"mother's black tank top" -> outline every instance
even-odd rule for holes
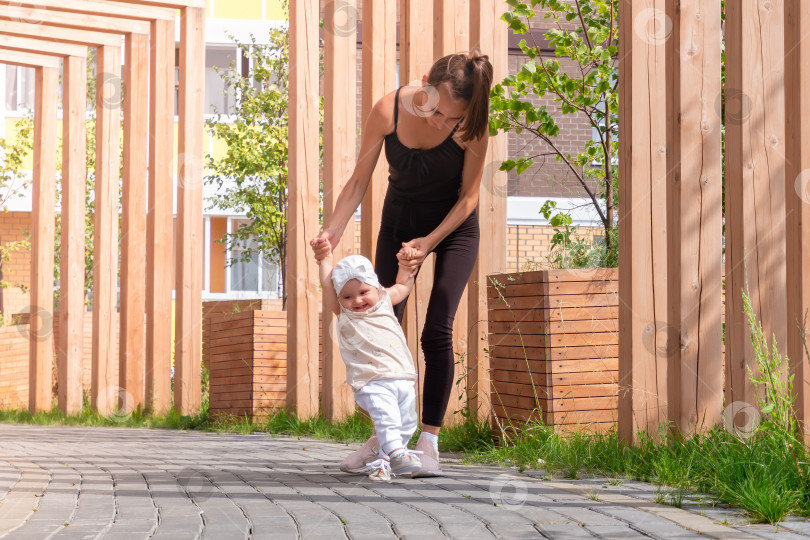
[[[389,182],[382,215],[382,225],[393,229],[398,241],[406,241],[429,233],[438,226],[457,201],[461,185],[464,160],[464,151],[453,139],[458,123],[449,136],[439,145],[426,149],[409,148],[400,141],[397,134],[400,89],[396,91],[394,116],[395,130],[384,138],[386,156],[389,166]]]

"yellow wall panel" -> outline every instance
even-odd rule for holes
[[[264,0],[216,0],[214,4],[214,18],[239,19],[260,20],[262,15],[261,2]]]
[[[265,18],[268,20],[287,20],[288,18],[283,9],[281,0],[265,0],[266,10]]]

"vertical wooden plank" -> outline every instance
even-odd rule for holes
[[[330,221],[338,197],[354,168],[356,149],[356,101],[349,98],[356,93],[356,6],[353,0],[341,2],[327,2],[325,8],[325,24],[324,28],[325,48],[324,53],[325,69],[324,92],[324,174],[323,180],[324,222]],[[340,421],[354,412],[353,391],[345,382],[346,374],[345,365],[341,357],[335,326],[336,317],[330,310],[322,309],[323,347],[322,414],[331,421]],[[354,237],[353,219],[348,232],[333,252],[334,261],[339,260],[352,252]]]
[[[470,24],[471,18],[475,18],[479,13],[470,10],[470,0],[437,0],[433,2],[434,18],[433,27],[434,49],[434,58],[438,59],[448,54],[466,52],[470,47]]]
[[[205,49],[204,8],[183,8],[181,16],[179,111],[178,181],[176,275],[175,287],[176,295],[174,408],[184,414],[198,412],[201,402],[201,360],[203,265],[202,168],[204,125],[204,55]]]
[[[787,258],[786,264],[787,280],[787,344],[788,356],[791,360],[791,372],[794,376],[795,410],[804,432],[806,442],[810,442],[810,368],[804,347],[806,342],[810,347],[810,334],[807,329],[810,324],[810,228],[810,122],[804,113],[810,109],[810,97],[807,92],[810,81],[810,4],[797,0],[787,0],[785,4],[785,85],[786,137],[786,222]]]
[[[620,41],[619,67],[622,131],[620,142],[620,226],[620,264],[619,434],[625,441],[632,441],[640,429],[654,435],[667,417],[667,288],[666,190],[665,185],[667,163],[665,46],[671,32],[671,19],[666,15],[664,0],[625,0],[621,3],[620,34],[625,37]]]
[[[167,232],[173,230],[173,147],[174,127],[173,116],[164,112],[174,110],[174,59],[175,55],[174,26],[173,21],[156,21],[151,24],[150,65],[149,153],[148,186],[146,281],[146,332],[145,383],[147,403],[156,414],[167,412],[171,407],[171,379],[172,261],[173,235]]]
[[[470,5],[468,0],[442,0],[434,3],[433,54],[436,59],[459,52],[466,52],[469,48]],[[453,327],[453,345],[455,366],[453,384],[444,421],[450,424],[461,421],[457,413],[465,408],[467,395],[466,385],[461,384],[467,375],[466,368],[468,364],[467,349],[471,329],[468,325],[468,300],[466,290],[458,306]]]
[[[120,299],[119,386],[125,390],[123,408],[127,413],[145,402],[144,372],[145,362],[145,281],[143,272],[146,262],[146,207],[148,120],[148,70],[149,36],[145,34],[128,34],[125,40],[123,168]]]
[[[747,319],[743,311],[742,290],[748,288],[753,310],[769,343],[775,338],[781,354],[787,351],[785,220],[785,108],[782,63],[773,60],[784,57],[784,3],[764,0],[743,0],[726,4],[726,220],[727,242],[726,269],[726,407],[739,401],[756,407],[756,395],[747,369],[757,372]]]
[[[317,267],[308,250],[308,241],[318,233],[318,215],[312,210],[318,206],[319,127],[318,112],[318,36],[319,6],[317,0],[291,0],[290,6],[289,137],[288,262],[286,290],[288,296],[287,373],[287,406],[301,418],[310,418],[318,414],[318,330]]]
[[[63,65],[62,211],[61,218],[60,279],[60,306],[59,311],[60,331],[57,353],[58,401],[59,410],[68,414],[80,413],[83,405],[82,386],[83,337],[84,331],[85,219],[86,159],[87,62],[85,57],[65,57]]]
[[[467,375],[467,389],[471,410],[476,411],[480,419],[488,417],[491,407],[490,391],[489,356],[487,352],[487,276],[493,273],[507,272],[506,250],[507,242],[506,208],[508,175],[500,169],[500,164],[507,158],[507,139],[505,133],[491,138],[483,174],[478,208],[481,236],[478,260],[468,283],[468,323],[469,335],[467,353],[468,370]],[[508,29],[499,19],[506,8],[502,3],[491,0],[470,0],[470,32],[471,48],[477,48],[490,57],[494,72],[493,84],[503,80],[508,74]]]
[[[672,142],[668,165],[668,263],[669,325],[663,338],[667,340],[663,351],[668,362],[668,414],[674,428],[687,435],[718,425],[722,406],[722,331],[721,326],[722,184],[721,119],[716,107],[721,92],[720,69],[721,21],[719,0],[667,1],[667,15],[672,22],[672,34],[667,43],[669,104],[668,129]]]
[[[386,94],[393,90],[396,84],[396,60],[397,50],[396,27],[396,0],[387,0],[382,2],[364,2],[362,8],[362,46],[361,55],[362,71],[361,114],[362,122],[366,122],[375,103]],[[383,151],[374,170],[371,181],[361,203],[361,253],[373,262],[376,253],[377,237],[380,227],[381,214],[388,181],[388,167]]]
[[[433,61],[432,18],[426,14],[432,13],[431,4],[425,0],[400,0],[400,68],[399,75],[400,85],[421,85],[422,76],[428,74]],[[417,410],[421,418],[422,410],[422,390],[424,379],[424,357],[420,344],[420,339],[433,281],[435,257],[431,255],[426,258],[421,267],[405,310],[403,326],[412,355],[417,365],[418,376],[417,393]]]
[[[97,48],[96,131],[96,149],[94,239],[93,330],[91,400],[95,410],[105,415],[118,410],[117,360],[115,315],[117,304],[118,234],[118,203],[120,132],[120,86],[121,53],[119,47],[105,46]]]
[[[58,70],[51,67],[36,67],[33,163],[33,186],[31,252],[32,268],[30,297],[31,305],[29,328],[30,351],[29,364],[29,409],[32,413],[50,409],[52,397],[53,341],[53,251],[55,232],[54,222],[56,159],[56,119],[58,92]]]

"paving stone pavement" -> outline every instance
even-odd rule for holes
[[[794,517],[777,527],[749,524],[736,511],[687,498],[682,509],[654,503],[657,487],[638,482],[589,479],[575,482],[541,478],[538,471],[522,473],[514,469],[443,463],[446,477],[429,479],[398,478],[387,484],[341,473],[336,464],[356,447],[312,440],[144,429],[40,427],[0,424],[0,539],[93,539],[190,538],[312,539],[457,538],[461,539],[510,538],[643,538],[676,539],[707,538],[748,539],[810,537],[810,523]]]

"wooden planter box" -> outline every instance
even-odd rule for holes
[[[209,409],[211,417],[235,415],[240,417],[259,418],[265,417],[275,410],[286,407],[287,325],[287,311],[251,310],[210,317],[206,345],[209,374]],[[319,385],[321,369],[319,362]]]
[[[618,388],[618,269],[588,269],[584,270],[550,270],[492,275],[488,287],[488,311],[490,366],[492,385],[493,420],[505,428],[518,427],[527,419],[541,420],[561,431],[603,432],[611,428],[617,420]]]

